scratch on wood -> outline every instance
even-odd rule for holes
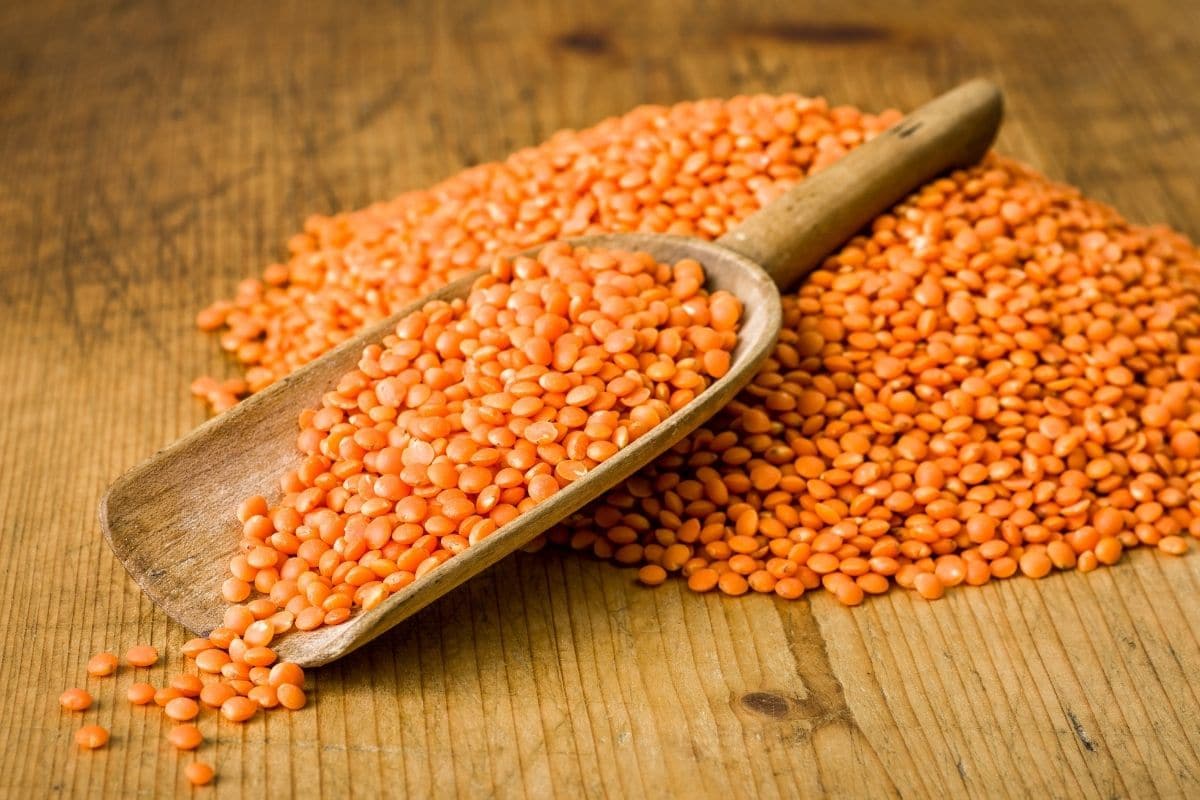
[[[577,53],[590,56],[604,55],[612,50],[612,44],[608,36],[600,31],[584,29],[577,29],[556,36],[553,41],[558,48]]]
[[[788,42],[814,44],[859,44],[876,42],[893,38],[894,34],[887,27],[866,23],[840,22],[822,22],[793,20],[773,23],[769,26],[744,28],[741,32],[745,35]]]
[[[1088,752],[1095,752],[1097,748],[1095,742],[1088,736],[1081,723],[1072,710],[1067,710],[1067,716],[1077,737]]]
[[[781,718],[787,715],[790,707],[786,698],[770,692],[753,692],[745,695],[740,699],[741,705],[751,711],[766,716],[777,718]]]

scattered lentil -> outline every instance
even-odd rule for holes
[[[195,724],[185,723],[173,727],[167,734],[168,741],[176,748],[180,750],[195,750],[203,741],[203,736]]]
[[[270,668],[268,680],[270,686],[277,688],[284,684],[292,684],[299,688],[303,688],[305,681],[303,670],[296,664],[289,662],[280,662]]]
[[[214,771],[213,767],[205,762],[200,761],[196,761],[187,765],[184,770],[185,776],[190,783],[196,786],[200,786],[210,784],[214,777]]]
[[[190,674],[179,674],[171,678],[169,683],[171,688],[177,691],[181,696],[186,697],[194,698],[200,695],[205,685],[198,676]]]
[[[178,721],[185,721],[193,719],[199,714],[199,706],[196,701],[188,697],[177,697],[167,702],[164,708],[165,714],[172,719]]]
[[[136,705],[145,705],[153,701],[155,696],[156,690],[154,686],[148,683],[138,682],[131,685],[127,691],[127,697],[130,702]]]
[[[126,662],[133,666],[143,668],[154,665],[158,659],[158,651],[154,647],[147,645],[137,645],[129,649],[126,654]]]
[[[85,749],[97,749],[106,745],[109,740],[109,733],[107,729],[97,724],[90,724],[84,726],[75,732],[75,740],[78,746]]]
[[[200,703],[211,708],[220,708],[226,700],[237,695],[236,690],[231,687],[226,683],[222,682],[206,684],[199,695]]]
[[[118,662],[116,656],[108,652],[102,652],[91,657],[87,663],[86,668],[88,674],[97,677],[103,677],[112,675],[117,670]]]
[[[220,709],[221,714],[230,721],[239,723],[247,721],[254,716],[260,706],[254,701],[244,696],[236,696],[230,698],[223,703]]]
[[[284,683],[275,688],[280,705],[290,710],[298,710],[304,707],[307,702],[307,694],[297,685],[289,683]]]
[[[71,688],[66,690],[60,695],[59,700],[60,705],[65,709],[71,711],[82,711],[87,709],[91,706],[93,699],[90,693],[81,688]]]
[[[275,688],[268,685],[256,685],[248,692],[247,697],[264,709],[270,709],[279,705],[279,699]]]

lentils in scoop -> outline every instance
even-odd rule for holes
[[[576,248],[559,242],[543,248],[535,258],[498,259],[489,274],[477,279],[467,300],[431,302],[402,320],[383,344],[366,347],[355,371],[346,374],[318,408],[301,413],[298,443],[304,462],[282,478],[283,500],[271,508],[262,496],[248,498],[239,509],[243,538],[221,595],[246,599],[252,586],[266,597],[229,609],[244,624],[245,662],[259,666],[256,653],[277,634],[343,623],[355,608],[369,610],[589,472],[694,399],[712,381],[727,373],[741,313],[740,302],[727,291],[706,292],[702,267],[692,259],[664,265],[647,254]],[[250,621],[250,606],[258,604],[271,621]]]
[[[1193,246],[1165,229],[1130,226],[1113,211],[1004,158],[992,157],[981,165],[929,183],[828,259],[795,294],[784,298],[785,326],[774,354],[751,385],[713,421],[549,537],[553,541],[631,566],[652,586],[675,574],[696,591],[773,592],[789,600],[822,586],[849,606],[898,584],[932,600],[958,584],[978,585],[1020,573],[1030,578],[1118,563],[1124,550],[1146,544],[1175,555],[1188,551],[1186,535],[1200,535],[1200,307],[1200,262]]]

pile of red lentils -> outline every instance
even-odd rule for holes
[[[1197,252],[1188,241],[1166,229],[1131,226],[1110,209],[1006,159],[991,155],[983,164],[932,182],[879,218],[785,299],[786,326],[772,359],[732,405],[655,464],[549,535],[549,540],[635,567],[647,585],[678,575],[695,591],[770,592],[791,600],[820,585],[851,606],[896,584],[933,600],[951,586],[1113,564],[1131,547],[1148,545],[1176,555],[1189,549],[1185,534],[1200,535],[1200,354]],[[638,109],[585,131],[561,133],[502,162],[472,168],[434,187],[355,212],[311,219],[290,244],[291,258],[242,283],[234,300],[211,305],[198,318],[246,368],[245,381],[201,379],[193,388],[219,409],[231,405],[411,300],[502,255],[571,235],[637,230],[716,238],[797,182],[897,121],[897,111],[875,115],[792,95],[743,97]]]
[[[318,408],[301,412],[298,445],[304,461],[281,478],[282,498],[272,507],[262,495],[246,499],[238,509],[243,541],[221,590],[225,600],[239,604],[257,589],[279,633],[344,623],[355,609],[368,611],[600,465],[689,402],[728,370],[742,307],[728,291],[706,292],[702,265],[688,258],[669,266],[646,254],[579,248],[556,242],[541,249],[536,257],[496,258],[489,273],[476,280],[467,298],[429,303],[400,321],[394,333],[364,350],[356,369],[344,375]]]
[[[519,151],[504,161],[470,168],[428,190],[411,192],[357,211],[308,218],[302,231],[288,242],[289,260],[266,267],[261,278],[241,281],[232,300],[217,302],[200,312],[196,322],[202,330],[219,331],[220,345],[244,367],[245,379],[198,379],[191,388],[219,411],[233,405],[244,393],[257,391],[353,335],[367,323],[381,320],[452,280],[491,266],[495,254],[514,254],[559,238],[637,230],[715,239],[812,172],[821,169],[900,119],[897,110],[871,116],[851,107],[830,108],[823,99],[786,95],[704,100],[667,107],[644,106],[583,131],[561,131],[541,145]]]
[[[749,387],[709,425],[554,534],[550,539],[640,568],[641,581],[654,585],[677,573],[694,591],[772,592],[789,599],[821,586],[850,606],[897,584],[932,600],[959,583],[978,585],[1019,573],[1038,579],[1058,569],[1088,571],[1118,562],[1126,549],[1145,544],[1174,555],[1188,551],[1187,534],[1200,535],[1200,311],[1200,262],[1192,245],[1167,230],[1131,227],[1112,211],[1007,160],[991,157],[986,163],[928,184],[827,260],[785,304],[785,327],[773,357]]]

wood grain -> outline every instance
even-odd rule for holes
[[[906,108],[974,74],[995,78],[1006,90],[1009,116],[998,147],[1115,205],[1137,221],[1164,221],[1200,238],[1200,96],[1194,90],[1200,9],[1164,0],[993,4],[938,0],[916,9],[876,0],[855,4],[668,2],[594,4],[438,2],[135,3],[9,2],[0,13],[0,439],[5,455],[0,492],[0,794],[16,798],[55,796],[161,797],[183,789],[183,758],[165,748],[162,715],[111,699],[133,676],[89,683],[102,701],[89,715],[114,729],[108,750],[80,755],[56,699],[93,652],[149,640],[174,651],[186,634],[147,602],[102,543],[94,509],[106,485],[125,469],[203,421],[203,410],[183,390],[195,373],[227,369],[214,342],[191,332],[194,310],[274,258],[307,213],[360,206],[542,139],[559,126],[583,126],[637,104],[756,91],[822,93],[838,102]],[[1139,552],[1115,569],[957,591],[930,605],[895,593],[850,612],[829,602],[695,596],[675,586],[641,590],[628,572],[565,553],[513,557],[345,661],[318,672],[312,707],[237,727],[204,718],[205,756],[220,769],[212,796],[622,796],[1185,797],[1200,794],[1199,556],[1171,559]],[[173,654],[153,678],[181,665]]]

